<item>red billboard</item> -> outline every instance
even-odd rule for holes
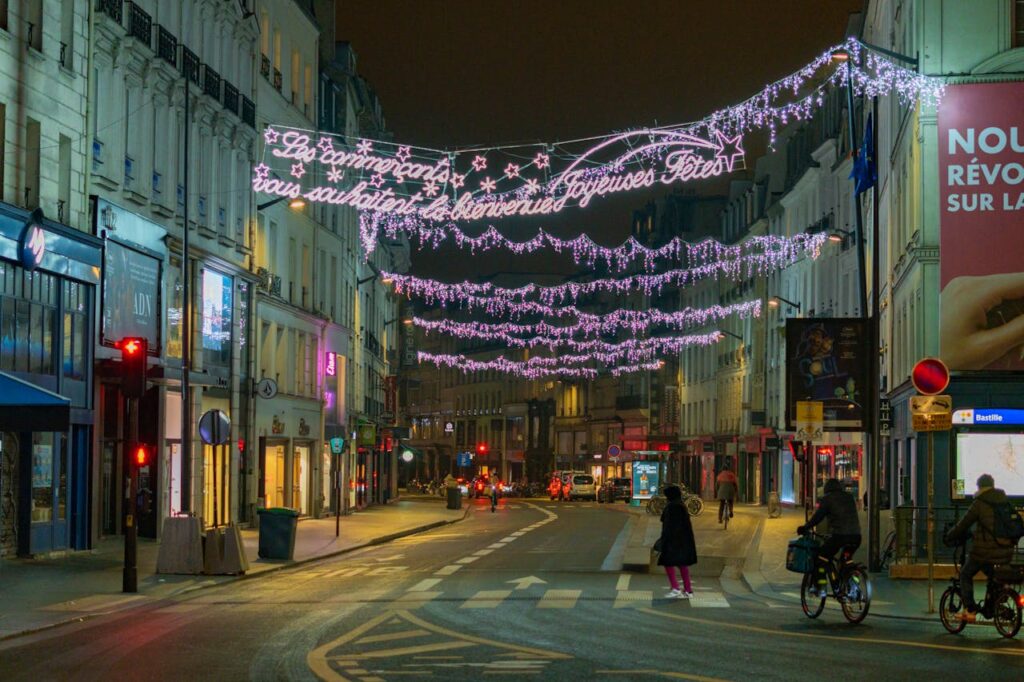
[[[1024,82],[953,85],[947,87],[938,112],[938,149],[940,200],[940,287],[941,291],[940,356],[952,370],[1024,370],[1024,193]]]

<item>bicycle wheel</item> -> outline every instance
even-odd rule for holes
[[[891,562],[895,555],[895,542],[896,536],[894,531],[891,531],[888,535],[883,546],[883,550],[880,557],[880,570],[887,570]]]
[[[997,630],[1004,638],[1013,638],[1021,628],[1022,618],[1021,607],[1018,601],[1018,594],[1014,590],[1008,588],[998,591],[993,607],[993,620]]]
[[[863,567],[857,566],[849,570],[842,582],[841,589],[843,597],[840,601],[841,607],[845,617],[852,624],[857,624],[863,621],[870,609],[872,589],[869,576]]]
[[[654,497],[648,499],[646,506],[646,513],[654,515]]]
[[[729,522],[731,515],[729,512],[728,506],[723,515],[723,531],[728,529]]]
[[[806,616],[813,619],[818,617],[822,612],[825,606],[826,596],[813,596],[810,592],[811,589],[816,587],[815,571],[804,575],[801,587],[801,606]]]
[[[688,513],[692,516],[698,516],[704,511],[704,503],[699,497],[691,496],[686,500],[686,506]]]
[[[945,591],[940,598],[939,613],[942,624],[947,631],[952,634],[957,634],[963,631],[966,625],[965,621],[961,620],[959,616],[960,612],[963,608],[962,598],[958,589],[950,585]]]

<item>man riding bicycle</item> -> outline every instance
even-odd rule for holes
[[[725,464],[716,479],[717,489],[717,498],[720,502],[719,508],[718,521],[721,525],[725,513],[729,513],[729,518],[733,518],[733,505],[736,497],[738,486],[738,480],[735,474],[731,470],[729,464]]]
[[[973,577],[980,571],[990,574],[994,565],[1011,563],[1016,543],[1011,540],[997,537],[995,532],[996,518],[995,507],[1009,502],[1007,496],[1003,490],[994,487],[994,478],[988,474],[982,474],[977,480],[978,491],[974,494],[974,500],[963,518],[946,535],[947,542],[953,544],[968,537],[968,530],[977,522],[978,532],[974,535],[970,552],[961,569],[960,577],[961,595],[964,607],[960,614],[961,619],[969,623],[975,622],[978,609],[974,596]]]
[[[815,512],[805,525],[798,527],[797,533],[802,535],[827,518],[830,534],[818,551],[817,563],[817,593],[822,594],[827,592],[827,579],[826,572],[829,564],[840,548],[852,555],[859,547],[862,539],[855,499],[852,495],[844,490],[838,479],[830,478],[825,483],[824,494],[819,501]]]

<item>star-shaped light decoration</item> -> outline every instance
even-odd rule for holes
[[[374,174],[369,182],[370,184],[379,189],[384,183],[384,178],[381,173]]]
[[[533,178],[529,178],[525,183],[524,187],[528,195],[532,195],[536,194],[539,190],[539,184],[537,180]]]
[[[742,135],[737,135],[732,138],[728,138],[719,131],[715,131],[717,141],[716,148],[716,158],[723,158],[727,172],[732,172],[737,158],[742,159],[745,154],[742,144]]]
[[[465,182],[465,174],[453,173],[451,177],[451,182],[453,187],[457,189],[462,187]]]
[[[514,163],[509,163],[505,169],[505,173],[507,177],[512,178],[518,177],[520,172],[520,166]]]
[[[324,136],[319,139],[317,146],[322,152],[327,153],[333,151],[333,140],[328,136]]]
[[[360,154],[368,154],[372,152],[373,148],[372,142],[364,139],[359,141],[357,145],[357,152]]]
[[[300,162],[291,165],[291,174],[293,177],[300,178],[305,174],[304,164]]]
[[[266,164],[262,162],[254,167],[254,173],[257,178],[263,180],[267,178],[270,168]]]
[[[264,138],[266,144],[276,144],[279,138],[279,134],[276,130],[269,126],[264,130]]]
[[[424,194],[429,197],[433,197],[439,193],[439,187],[435,181],[431,180],[424,184],[423,189]]]
[[[411,154],[411,148],[408,146],[400,146],[395,156],[400,162],[404,163],[410,158]]]
[[[329,182],[336,183],[341,181],[344,176],[344,172],[338,168],[332,167],[327,173],[327,178]]]
[[[538,169],[547,168],[550,164],[550,158],[548,154],[542,152],[538,152],[534,159],[534,164]]]
[[[489,194],[496,188],[496,182],[489,177],[485,177],[480,183],[480,188]]]
[[[472,166],[475,171],[479,172],[487,168],[487,161],[486,157],[481,155],[477,155],[472,162]]]

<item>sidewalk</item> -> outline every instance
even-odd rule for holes
[[[784,509],[781,518],[768,518],[765,507],[757,508],[761,519],[757,534],[744,563],[743,580],[751,590],[762,597],[790,602],[799,609],[801,574],[790,572],[785,567],[788,542],[796,536],[795,529],[805,521],[803,509]],[[927,614],[927,581],[891,579],[886,573],[870,573],[873,595],[870,614],[907,618],[938,619],[938,614]],[[936,609],[940,595],[948,584],[947,580],[937,579],[934,584]],[[866,564],[866,546],[862,544],[854,558]]]
[[[335,518],[301,520],[298,526],[294,562],[258,559],[258,531],[241,530],[250,567],[245,576],[155,575],[159,542],[140,539],[138,547],[138,594],[122,594],[123,543],[121,537],[104,539],[93,551],[74,553],[66,558],[34,560],[0,559],[0,639],[112,612],[148,601],[163,599],[196,589],[260,575],[409,535],[464,519],[471,507],[456,511],[447,510],[442,499],[413,497],[341,517],[340,537],[335,537]]]

